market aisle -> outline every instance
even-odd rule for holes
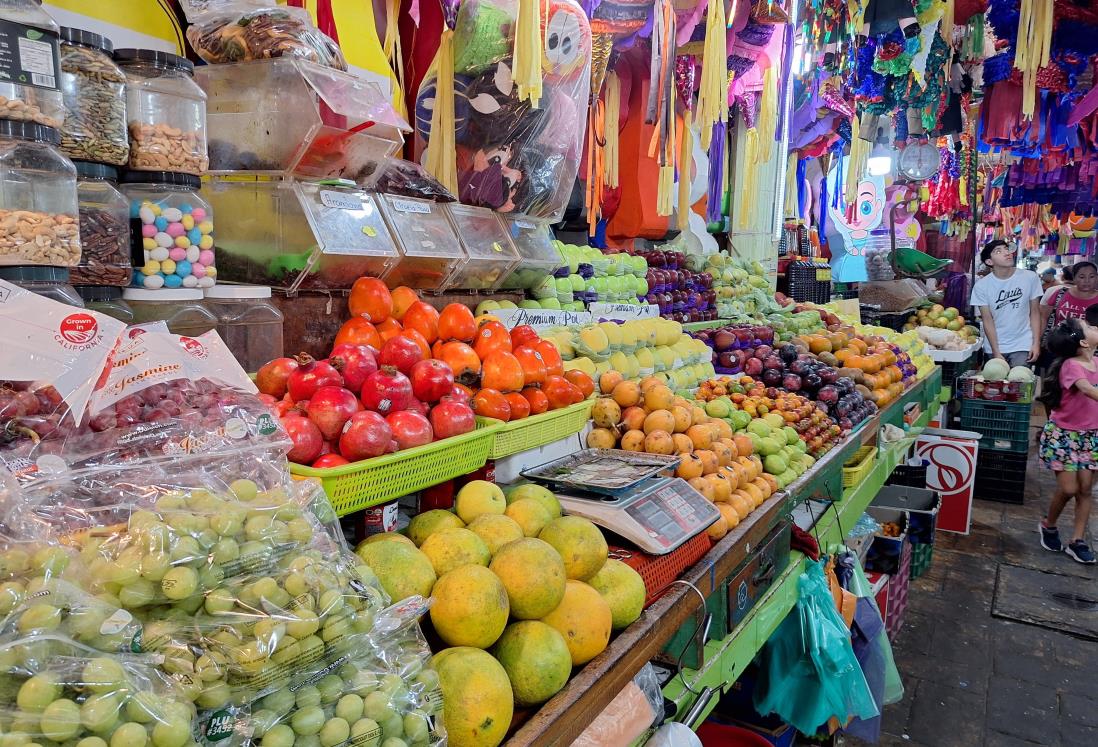
[[[1079,747],[1098,744],[1098,693],[1094,688],[1098,659],[1098,604],[1086,604],[1098,598],[1098,567],[1078,565],[1065,555],[1056,556],[1039,548],[1036,526],[1054,481],[1031,453],[1024,507],[977,500],[972,531],[968,537],[939,532],[930,571],[911,585],[906,621],[893,646],[906,691],[903,701],[886,709],[881,745],[915,747],[1014,747],[1037,744],[1053,747]],[[1005,618],[1019,616],[1056,619],[1080,632],[1079,636]],[[1068,596],[1077,592],[1079,605],[1090,610],[1072,610]],[[1095,537],[1098,522],[1092,518],[1091,537]]]

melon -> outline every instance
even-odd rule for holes
[[[507,627],[492,649],[492,653],[504,668],[510,681],[516,705],[525,707],[538,705],[549,699],[567,684],[571,672],[572,664],[570,652],[561,634],[554,628],[540,621],[531,620],[513,623]]]
[[[430,559],[418,549],[399,542],[377,542],[360,546],[357,551],[358,556],[373,570],[385,591],[394,603],[415,595],[430,597],[437,578]]]
[[[602,569],[589,580],[588,584],[600,594],[610,607],[612,615],[612,626],[614,630],[621,630],[636,620],[642,613],[647,592],[644,582],[639,573],[624,562],[614,559],[608,559]]]
[[[430,534],[419,549],[430,561],[437,576],[441,578],[446,573],[466,565],[478,565],[486,567],[490,561],[491,554],[486,544],[476,533],[464,528],[450,528]]]
[[[467,528],[481,538],[493,557],[506,544],[521,539],[525,536],[522,527],[513,519],[505,515],[485,514],[479,516],[470,523]]]
[[[492,645],[506,628],[509,612],[509,604],[507,592],[499,578],[488,569],[478,565],[467,565],[456,569],[442,576],[434,586],[430,617],[435,630],[443,641],[452,646],[468,646],[484,649]]]
[[[998,358],[991,358],[984,366],[981,373],[982,377],[988,381],[1000,381],[1006,378],[1010,370],[1009,366],[1006,361]]]
[[[539,533],[538,538],[548,543],[558,552],[563,561],[569,579],[585,580],[595,575],[602,567],[608,556],[608,546],[600,530],[589,520],[574,516],[565,516],[553,520]]]
[[[1008,381],[1027,382],[1032,382],[1035,378],[1033,371],[1028,366],[1016,366],[1011,368],[1006,377]]]
[[[500,579],[507,591],[512,615],[518,619],[537,619],[549,613],[559,605],[565,593],[566,572],[563,561],[550,544],[535,538],[524,538],[503,546],[494,557],[489,567]]]
[[[447,743],[452,747],[494,747],[504,741],[513,716],[514,702],[510,681],[502,665],[488,653],[477,648],[460,647],[446,650],[433,657],[432,664],[438,673],[443,705],[443,722],[447,735]]]
[[[465,522],[451,511],[439,509],[433,509],[417,515],[412,518],[407,529],[407,536],[418,548],[433,533],[445,529],[465,527]]]
[[[564,596],[560,604],[551,612],[543,617],[541,621],[554,628],[561,634],[567,646],[574,666],[581,666],[594,658],[607,647],[612,629],[613,617],[610,606],[594,588],[583,582],[569,579],[567,583]]]

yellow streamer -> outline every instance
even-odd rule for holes
[[[785,195],[783,210],[785,217],[790,218],[798,217],[798,206],[797,181],[796,177],[799,160],[799,156],[797,151],[791,151],[787,160]]]
[[[762,93],[760,103],[760,111],[757,126],[760,132],[760,144],[757,163],[761,164],[768,163],[771,158],[777,127],[778,101],[777,78],[776,65],[771,65],[764,72]]]
[[[678,162],[679,178],[677,199],[678,203],[677,216],[677,225],[680,231],[684,231],[688,228],[690,209],[690,192],[692,165],[693,135],[691,127],[684,121],[683,123]]]
[[[716,122],[727,122],[728,73],[727,68],[727,38],[726,19],[724,2],[720,0],[710,0],[707,11],[705,41],[698,100],[694,115],[694,125],[700,130],[702,148],[709,149],[712,127]]]
[[[541,5],[540,0],[519,0],[514,45],[514,80],[519,100],[528,99],[533,107],[537,109],[542,93],[542,62],[543,46],[540,15]]]
[[[438,72],[434,107],[432,111],[430,136],[426,150],[425,167],[440,183],[454,194],[458,194],[456,162],[454,99],[453,78],[454,80],[453,31],[449,29],[444,29],[441,36],[436,62]]]
[[[1035,113],[1036,101],[1036,75],[1040,68],[1049,65],[1053,17],[1053,0],[1021,0],[1014,67],[1022,72],[1023,97],[1022,104],[1022,113],[1025,118],[1031,119]]]
[[[757,128],[750,128],[746,133],[743,162],[749,166],[744,169],[740,195],[740,207],[737,213],[737,224],[740,229],[747,229],[749,222],[749,209],[750,201],[754,194],[753,183],[758,170],[754,165],[758,163],[759,145],[759,134]]]
[[[620,163],[619,156],[620,151],[619,138],[619,123],[621,103],[621,93],[620,80],[615,72],[611,72],[607,78],[605,104],[605,126],[603,164],[603,175],[606,185],[610,188],[617,188],[619,184]]]

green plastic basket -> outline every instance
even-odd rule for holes
[[[290,472],[297,478],[319,478],[336,514],[341,516],[389,501],[474,471],[484,466],[488,459],[500,421],[477,417],[477,429],[471,432],[422,446],[338,467],[317,469],[291,463]]]
[[[574,405],[507,423],[501,423],[495,431],[494,440],[489,456],[493,459],[498,459],[555,442],[581,431],[589,418],[593,400],[589,399]]]
[[[910,579],[917,579],[929,570],[932,561],[934,544],[912,544],[912,557],[910,571]]]

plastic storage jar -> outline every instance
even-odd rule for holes
[[[133,312],[133,324],[142,324],[161,321],[166,323],[170,332],[177,335],[198,336],[215,328],[217,324],[217,317],[204,306],[202,292],[196,289],[181,289],[153,291],[135,288],[128,288],[123,291],[123,298],[129,305]]]
[[[0,58],[0,109],[6,119],[32,122],[56,128],[61,126],[64,114],[59,77],[59,26],[42,7],[41,0],[0,0],[0,19],[5,25],[5,39],[10,50]]]
[[[123,298],[123,289],[112,286],[92,286],[75,286],[75,290],[83,301],[85,308],[105,314],[127,324],[132,324],[134,320],[134,312]]]
[[[73,266],[79,262],[81,250],[78,223],[76,180],[76,170],[73,164],[57,150],[60,140],[60,131],[33,123],[0,119],[0,265],[34,265]]]
[[[271,303],[271,288],[262,286],[238,285],[226,285],[222,284],[205,290],[205,305],[217,318],[217,331],[245,371],[254,372],[266,363],[283,355],[283,314]]]
[[[128,201],[134,272],[133,285],[152,290],[163,288],[209,288],[217,282],[214,261],[213,214],[209,204],[199,196],[200,178],[189,174],[145,171],[129,171],[122,178],[122,191]]]
[[[126,106],[130,144],[129,165],[131,169],[178,172],[199,175],[208,169],[206,130],[206,95],[193,79],[193,64],[182,57],[154,50],[121,49],[114,52],[114,58],[126,76]]]
[[[113,44],[104,36],[79,29],[63,27],[61,31],[61,86],[64,108],[64,121],[62,127],[62,151],[71,158],[119,166],[127,164],[129,153],[126,111],[125,76],[112,59]]]
[[[75,163],[78,176],[77,186],[81,248],[81,262],[71,270],[71,278],[74,285],[128,286],[132,277],[130,228],[129,223],[129,203],[117,188],[118,172],[112,167],[101,164],[79,161]]]
[[[36,294],[71,306],[84,307],[82,299],[69,283],[69,269],[60,267],[34,266],[23,266],[21,267],[0,267],[0,279],[10,282]]]

